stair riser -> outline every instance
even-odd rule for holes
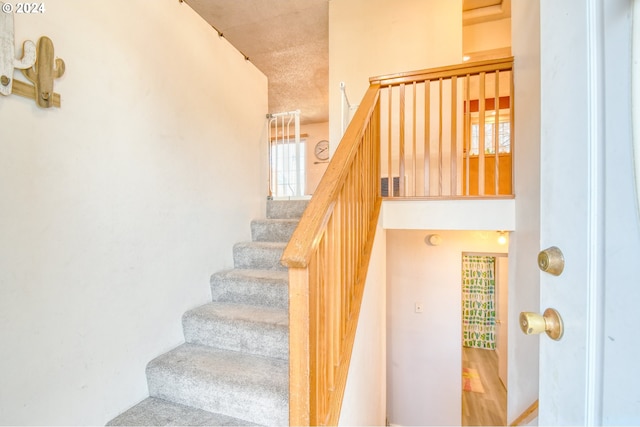
[[[148,398],[146,399],[109,422],[106,426],[164,426],[168,425],[175,426],[244,426],[253,425],[244,420],[233,418],[220,414],[215,414],[195,408],[156,398]]]
[[[212,275],[211,284],[212,301],[251,305],[284,308],[288,308],[288,283],[285,281],[268,281],[250,280]]]
[[[266,357],[273,357],[286,360],[288,356],[288,327],[276,325],[267,325],[243,321],[231,321],[224,319],[216,319],[212,321],[187,314],[183,319],[184,333],[186,342],[191,343],[210,346],[223,349],[248,353]]]
[[[251,225],[252,233],[252,241],[271,242],[288,242],[290,239],[298,223],[297,221],[280,221],[276,222],[262,221],[253,221]]]
[[[285,271],[288,269],[280,264],[280,260],[283,254],[284,248],[275,248],[259,247],[240,245],[236,245],[233,251],[234,267],[240,269],[259,269]]]
[[[309,200],[291,200],[287,201],[283,200],[267,200],[267,218],[274,219],[300,219],[309,202]]]
[[[173,369],[150,364],[147,368],[147,376],[150,396],[159,398],[205,410],[211,412],[218,413],[263,425],[288,425],[288,400],[285,396],[267,391],[260,391],[223,381],[204,380],[198,376],[186,377]]]

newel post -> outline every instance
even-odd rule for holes
[[[290,380],[289,387],[289,425],[294,426],[310,426],[310,344],[309,311],[309,268],[289,268],[289,373]]]

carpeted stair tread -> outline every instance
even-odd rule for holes
[[[310,200],[267,200],[267,218],[274,219],[300,219]]]
[[[186,343],[152,360],[146,367],[149,398],[139,403],[112,420],[108,425],[288,425],[289,384],[288,353],[288,271],[280,262],[286,245],[309,202],[308,200],[267,200],[267,220],[256,220],[251,223],[251,234],[253,241],[237,243],[233,248],[234,269],[218,272],[212,275],[210,282],[212,302],[189,311],[183,315],[183,326]]]
[[[268,357],[274,357],[282,359],[288,359],[288,311],[282,308],[264,307],[215,302],[201,306],[186,313],[183,317],[183,325],[186,342]]]
[[[233,248],[233,253],[234,267],[241,269],[260,269],[285,271],[288,269],[279,263],[287,243],[283,242],[241,242],[235,244]]]
[[[233,269],[217,272],[211,276],[211,292],[213,301],[286,308],[288,307],[288,271],[271,270]]]
[[[248,426],[256,425],[247,421],[235,418],[172,402],[162,399],[150,397],[144,400],[112,420],[106,425],[111,426]]]
[[[288,423],[288,362],[280,359],[263,357],[191,344],[184,344],[158,357],[150,362],[147,367],[147,374],[150,396],[155,397],[264,425],[284,425]]]
[[[298,223],[298,219],[262,219],[258,220],[253,220],[251,223],[252,241],[258,241],[283,242],[288,242],[290,239]]]

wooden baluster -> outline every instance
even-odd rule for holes
[[[515,173],[514,169],[515,161],[515,137],[514,124],[515,114],[514,79],[514,72],[513,68],[509,71],[510,77],[509,106],[510,122],[510,148],[511,170],[511,195],[515,194]]]
[[[465,195],[470,195],[470,156],[471,128],[470,95],[471,77],[469,73],[466,76],[465,105],[465,115],[464,134],[465,172]]]
[[[348,237],[349,233],[348,222],[349,218],[348,213],[348,202],[345,197],[344,190],[340,196],[342,213],[341,211],[342,224],[340,228],[344,231],[342,234],[341,251],[342,279],[341,277],[342,297],[342,325],[341,323],[343,337],[346,336],[346,321],[348,314],[348,292],[347,285],[348,281],[347,277],[348,269]]]
[[[388,180],[387,182],[388,186],[387,197],[395,197],[394,191],[393,180],[393,169],[392,160],[393,156],[392,143],[392,129],[393,125],[392,116],[392,93],[393,89],[391,85],[388,88],[388,105],[389,103],[388,112],[388,171]]]
[[[405,84],[400,84],[399,103],[399,172],[399,195],[403,197],[406,196],[405,191]]]
[[[309,354],[310,364],[310,392],[311,398],[310,417],[311,423],[317,423],[321,409],[321,393],[320,384],[321,378],[318,374],[320,344],[319,339],[319,299],[317,283],[317,262],[315,254],[311,259],[309,265],[309,274],[310,300],[309,304],[310,328],[310,350]]]
[[[457,167],[457,97],[457,77],[453,76],[451,80],[451,131],[450,166],[450,195],[453,196],[458,194],[457,189],[457,176],[458,172]]]
[[[483,196],[485,193],[485,83],[486,73],[482,71],[479,75],[479,83],[480,87],[479,94],[479,143],[478,166],[478,195]]]
[[[431,196],[431,170],[429,167],[431,164],[431,80],[424,81],[424,196]]]
[[[493,131],[494,143],[494,181],[495,185],[494,190],[495,195],[501,194],[499,192],[499,118],[500,114],[499,97],[500,99],[499,90],[499,71],[494,72],[495,80],[495,96],[494,103],[495,109],[494,132]]]
[[[327,297],[328,291],[328,285],[324,271],[326,267],[326,261],[324,256],[326,252],[326,233],[325,236],[321,241],[318,250],[319,267],[318,270],[321,276],[319,279],[321,294],[321,311],[320,319],[322,332],[320,342],[322,346],[321,357],[322,365],[321,363],[322,381],[323,379],[322,388],[323,399],[322,418],[324,424],[325,422],[329,408],[329,393],[331,380],[328,361],[328,321],[327,317],[329,309]]]
[[[443,110],[443,78],[439,78],[439,103],[438,112],[439,116],[438,135],[439,135],[438,140],[438,196],[442,196],[443,172],[442,174],[443,164]]]
[[[333,210],[333,214],[331,220],[332,244],[331,253],[332,253],[331,270],[329,275],[334,291],[334,311],[333,315],[334,321],[334,334],[333,357],[334,369],[337,371],[339,364],[339,360],[342,338],[343,337],[340,324],[341,318],[341,304],[342,293],[340,277],[341,262],[341,250],[340,245],[342,228],[341,227],[340,208],[336,205]]]
[[[335,358],[334,360],[336,339],[335,330],[335,312],[337,311],[335,305],[335,294],[336,296],[335,283],[330,279],[333,277],[334,271],[332,252],[334,246],[333,241],[335,235],[334,224],[334,216],[332,215],[328,222],[323,246],[324,252],[323,256],[325,268],[324,275],[327,279],[325,284],[327,297],[327,314],[326,318],[327,326],[327,369],[329,377],[328,387],[330,391],[335,389]]]
[[[413,102],[412,115],[413,113],[412,122],[412,133],[413,131],[412,140],[412,149],[413,153],[412,158],[412,193],[410,194],[413,198],[417,196],[417,192],[416,188],[418,175],[417,177],[417,125],[416,121],[417,111],[417,99],[416,101],[417,96],[416,89],[417,84],[414,80],[413,85]]]

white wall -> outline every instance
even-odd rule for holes
[[[636,325],[640,322],[640,312],[637,308],[640,294],[637,277],[637,265],[640,258],[640,221],[639,202],[634,184],[634,174],[640,174],[640,164],[633,164],[632,133],[637,133],[632,124],[630,91],[631,79],[631,28],[630,3],[624,0],[607,1],[604,17],[606,58],[605,67],[607,89],[605,104],[606,111],[605,150],[605,249],[604,324],[603,338],[605,366],[603,376],[603,425],[634,425],[640,423],[640,391],[630,378],[640,378],[640,349]],[[632,43],[640,43],[637,36]],[[632,26],[640,25],[636,20]]]
[[[386,425],[386,400],[387,394],[386,371],[386,235],[380,224],[376,231],[368,272],[352,355],[349,373],[339,421],[340,426],[363,426]]]
[[[352,104],[359,104],[369,85],[369,77],[381,75],[460,63],[462,56],[462,0],[339,0],[329,2],[329,87],[330,133],[332,142],[340,140],[340,106],[341,99],[340,82],[345,82],[348,96]],[[333,154],[337,145],[332,144],[331,149]]]
[[[512,0],[512,48],[515,59],[515,125],[514,158],[516,209],[516,231],[512,233],[509,257],[509,321],[511,325],[517,325],[519,313],[523,311],[539,312],[539,272],[536,261],[540,246],[540,43],[540,8],[538,0]],[[511,422],[538,398],[539,341],[537,337],[525,336],[519,328],[511,327],[509,331],[509,351],[508,402],[507,423]]]
[[[382,220],[384,229],[428,229],[467,230],[505,230],[510,231],[515,229],[515,199],[484,200],[480,199],[466,200],[395,200],[383,201],[382,208]]]
[[[461,425],[461,381],[462,357],[461,280],[462,252],[481,252],[502,253],[507,251],[507,247],[497,244],[497,233],[484,231],[387,230],[387,330],[388,418],[391,423],[401,425]],[[442,237],[442,245],[430,246],[424,239],[435,232]],[[424,303],[424,313],[415,313],[414,308],[416,302]]]
[[[249,237],[249,219],[262,216],[266,182],[265,152],[261,152],[267,103],[267,79],[219,36],[186,5],[174,0],[145,1],[141,0],[93,1],[58,0],[46,4],[46,14],[16,16],[16,44],[47,34],[54,42],[56,55],[66,60],[66,74],[54,84],[62,99],[62,109],[42,110],[33,101],[14,96],[0,98],[0,383],[0,424],[101,425],[147,395],[145,365],[155,356],[183,342],[180,318],[185,310],[210,300],[209,275],[232,264],[232,243]]]

